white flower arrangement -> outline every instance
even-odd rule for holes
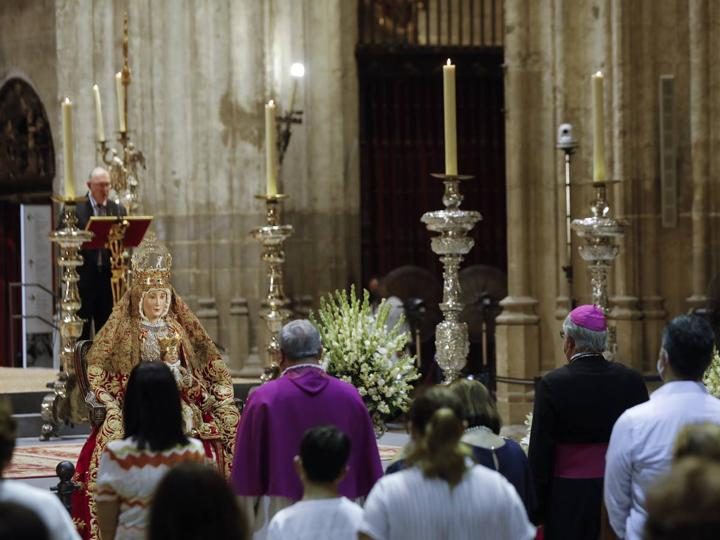
[[[703,381],[709,393],[720,400],[720,354],[716,348],[713,354],[713,359],[709,367],[704,374]]]
[[[533,411],[527,413],[524,422],[525,430],[526,428],[525,434],[520,441],[520,446],[522,447],[526,454],[528,453],[530,441],[530,436],[532,428],[533,416]]]
[[[358,299],[353,285],[349,293],[338,290],[321,298],[319,312],[311,314],[311,319],[318,328],[321,335],[324,353],[323,364],[328,373],[355,386],[364,401],[373,420],[376,425],[407,410],[410,402],[411,382],[420,377],[414,365],[414,357],[403,353],[409,334],[402,331],[402,317],[391,330],[386,329],[386,323],[391,306],[383,300],[374,315],[370,304],[368,291],[364,290],[362,300]]]

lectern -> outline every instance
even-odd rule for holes
[[[82,249],[100,249],[105,248],[110,251],[111,275],[111,283],[113,299],[113,304],[117,303],[126,290],[127,272],[127,258],[126,249],[137,247],[142,240],[153,218],[152,216],[92,216],[85,229],[94,233],[93,239],[82,245]]]

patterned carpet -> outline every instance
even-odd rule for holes
[[[56,476],[55,468],[59,462],[66,460],[75,463],[82,447],[82,443],[64,444],[46,444],[34,446],[16,447],[10,466],[3,472],[3,477],[7,478],[18,479],[52,477]]]
[[[20,479],[33,478],[56,477],[55,469],[58,463],[65,460],[75,463],[82,447],[82,443],[49,444],[19,447],[15,449],[12,461],[8,469],[4,473],[4,478]],[[382,461],[393,461],[402,449],[398,446],[393,446],[379,445],[380,456]]]

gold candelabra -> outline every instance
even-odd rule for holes
[[[285,260],[284,242],[294,233],[293,225],[281,225],[281,202],[288,196],[283,194],[276,195],[256,195],[257,199],[264,200],[266,204],[265,225],[252,230],[250,234],[253,238],[261,243],[263,247],[261,258],[267,265],[268,285],[268,291],[264,301],[265,307],[260,316],[266,321],[269,334],[268,344],[266,348],[266,369],[261,378],[264,382],[279,375],[279,356],[280,352],[279,335],[281,328],[291,313],[287,306],[289,301],[284,292],[284,272],[283,268]]]
[[[77,228],[76,204],[85,201],[86,197],[72,198],[53,197],[54,202],[63,203],[63,227],[56,230],[50,235],[50,240],[58,244],[60,251],[57,262],[62,271],[61,282],[62,292],[60,330],[61,341],[60,370],[56,379],[52,384],[53,392],[44,397],[41,408],[42,425],[41,438],[45,440],[58,435],[58,428],[62,422],[78,423],[84,421],[84,407],[73,406],[70,402],[70,393],[77,380],[73,365],[76,341],[81,336],[84,322],[77,314],[81,306],[77,282],[79,278],[76,268],[83,264],[83,259],[79,252],[82,245],[92,239],[93,233]]]
[[[459,267],[464,257],[474,247],[474,240],[466,235],[482,217],[479,212],[459,209],[463,197],[460,191],[460,182],[474,177],[465,175],[430,174],[434,177],[443,181],[445,188],[443,199],[444,209],[425,213],[421,219],[428,229],[439,234],[431,239],[431,249],[440,256],[443,267],[443,300],[440,306],[444,320],[437,325],[435,338],[437,362],[444,374],[444,384],[448,384],[457,378],[465,365],[469,349],[469,342],[467,324],[459,319],[464,306],[461,300],[461,289],[458,274]]]

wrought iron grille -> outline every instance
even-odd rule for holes
[[[358,45],[464,46],[481,47],[503,47],[503,0],[360,0],[358,4],[359,30]]]

